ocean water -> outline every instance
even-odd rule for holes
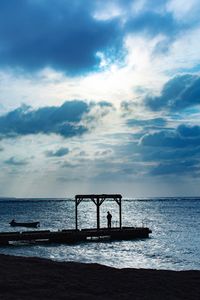
[[[179,270],[188,270],[193,269],[200,270],[200,198],[165,198],[157,199],[125,199],[122,204],[123,226],[148,226],[152,231],[150,238],[127,241],[77,243],[72,245],[52,245],[44,246],[36,245],[26,245],[0,246],[0,253],[13,255],[32,256],[42,257],[60,261],[74,261],[88,263],[98,263],[119,268],[125,268],[129,267],[138,268],[164,269]],[[74,201],[61,199],[0,199],[0,231],[23,231],[27,230],[23,228],[18,229],[9,227],[9,223],[13,218],[19,221],[40,221],[41,225],[40,230],[49,229],[55,231],[63,229],[75,228],[75,212]],[[87,228],[96,226],[96,206],[91,202],[83,202],[78,206],[79,220],[79,228]],[[112,222],[112,226],[118,226],[118,205],[112,201],[107,201],[102,204],[101,209],[101,227],[106,226],[106,213],[109,209],[113,215]]]

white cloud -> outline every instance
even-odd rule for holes
[[[95,19],[104,21],[112,19],[119,16],[123,15],[123,11],[122,8],[121,8],[113,2],[107,1],[108,2],[104,2],[102,6],[102,2],[98,5],[93,15],[93,16]]]
[[[183,23],[185,23],[190,22],[198,17],[199,19],[199,15],[200,9],[199,0],[192,0],[188,1],[178,0],[170,0],[167,6],[167,10],[173,13],[176,19],[177,19]]]
[[[159,55],[156,57],[154,62],[156,62],[155,66],[158,72],[167,73],[175,74],[181,72],[187,72],[187,69],[191,69],[199,65],[200,51],[200,45],[199,41],[198,36],[200,36],[200,28],[197,28],[186,32],[177,39],[174,42],[171,46],[168,52],[163,55]]]
[[[24,103],[33,107],[59,106],[65,101],[75,99],[98,102],[103,101],[110,101],[116,109],[105,108],[103,112],[97,106],[92,109],[90,114],[83,119],[83,124],[90,125],[91,131],[81,137],[76,137],[66,140],[55,135],[51,136],[44,135],[28,136],[17,139],[6,139],[0,143],[4,150],[0,152],[1,157],[0,164],[3,171],[0,175],[0,183],[4,190],[14,195],[31,195],[38,196],[47,194],[53,196],[65,196],[66,192],[73,195],[76,191],[76,180],[79,180],[79,192],[89,192],[101,190],[107,191],[112,188],[131,192],[135,189],[139,195],[144,185],[143,178],[137,179],[135,174],[129,174],[124,179],[123,168],[132,171],[134,158],[137,164],[137,152],[134,155],[134,143],[137,143],[138,137],[132,137],[141,131],[139,127],[130,128],[125,125],[128,118],[145,120],[156,117],[162,117],[158,113],[146,111],[142,98],[146,92],[159,93],[164,83],[171,77],[178,73],[191,72],[199,64],[200,54],[200,45],[198,37],[200,36],[200,28],[192,26],[180,34],[172,41],[162,34],[152,37],[147,36],[144,32],[134,33],[124,37],[124,49],[127,55],[123,64],[120,59],[113,61],[103,52],[96,53],[100,60],[100,70],[83,76],[70,77],[60,72],[47,68],[40,72],[30,76],[26,74],[9,70],[0,71],[0,115]],[[147,8],[148,0],[133,1],[131,6],[120,6],[120,1],[106,1],[102,6],[102,1],[93,16],[99,20],[108,21],[114,18],[119,18],[122,25],[128,16],[138,16],[147,9],[155,11],[161,9],[160,5]],[[167,6],[167,12],[171,12],[179,23],[193,23],[199,16],[199,0],[184,1],[180,0],[170,0]],[[68,155],[51,159],[45,156],[45,151],[52,149],[58,149],[62,146],[71,149]],[[24,165],[22,170],[16,170],[15,166],[2,164],[11,157],[15,157],[28,161],[28,165]],[[121,185],[110,177],[110,182],[92,181],[94,177],[103,177],[105,170],[110,172],[117,181],[117,175],[121,172]],[[146,185],[147,189],[144,193],[153,193],[158,184],[146,178]],[[183,119],[191,122],[195,114],[195,124],[197,124],[199,112],[189,116],[181,114]],[[132,143],[126,154],[120,153],[120,149],[131,141]],[[122,109],[121,104],[124,100],[131,103],[126,112]],[[169,127],[175,127],[181,119],[171,121],[169,116]],[[145,168],[140,160],[138,165],[143,173]],[[159,49],[161,45],[166,46],[166,52]],[[162,194],[169,187],[163,187]],[[129,177],[130,183],[125,182]],[[18,172],[17,179],[14,173]],[[134,179],[135,184],[130,181]],[[34,153],[33,157],[29,153]]]

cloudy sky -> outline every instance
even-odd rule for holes
[[[169,196],[199,196],[200,176],[200,0],[37,0],[0,0],[0,192],[0,196],[33,197],[62,197],[73,196],[77,193],[101,193],[116,192],[128,197]]]

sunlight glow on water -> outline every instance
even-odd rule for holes
[[[195,269],[200,270],[200,237],[199,233],[200,225],[200,199],[169,199],[163,200],[155,199],[149,200],[133,200],[123,201],[123,226],[135,226],[148,225],[153,231],[149,239],[143,239],[139,240],[114,242],[82,243],[71,245],[26,246],[22,246],[0,247],[0,253],[15,255],[32,256],[38,256],[63,261],[74,261],[90,263],[99,263],[120,268],[128,267],[141,268],[168,269],[180,270]],[[41,221],[41,226],[40,230],[47,229],[53,230],[73,228],[75,223],[74,204],[72,201],[58,201],[60,200],[49,201],[45,200],[41,201],[32,200],[22,201],[5,201],[0,201],[1,220],[0,218],[0,231],[17,231],[9,226],[9,221],[14,218],[18,221]],[[90,202],[80,203],[79,210],[79,228],[96,227],[96,212],[94,204]],[[106,226],[106,213],[109,209],[113,216],[113,226],[118,226],[118,207],[115,202],[107,201],[101,207],[101,227]]]

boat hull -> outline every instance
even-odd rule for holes
[[[36,228],[40,226],[40,222],[19,222],[11,221],[10,224],[10,226],[15,227],[25,227],[32,228]]]

